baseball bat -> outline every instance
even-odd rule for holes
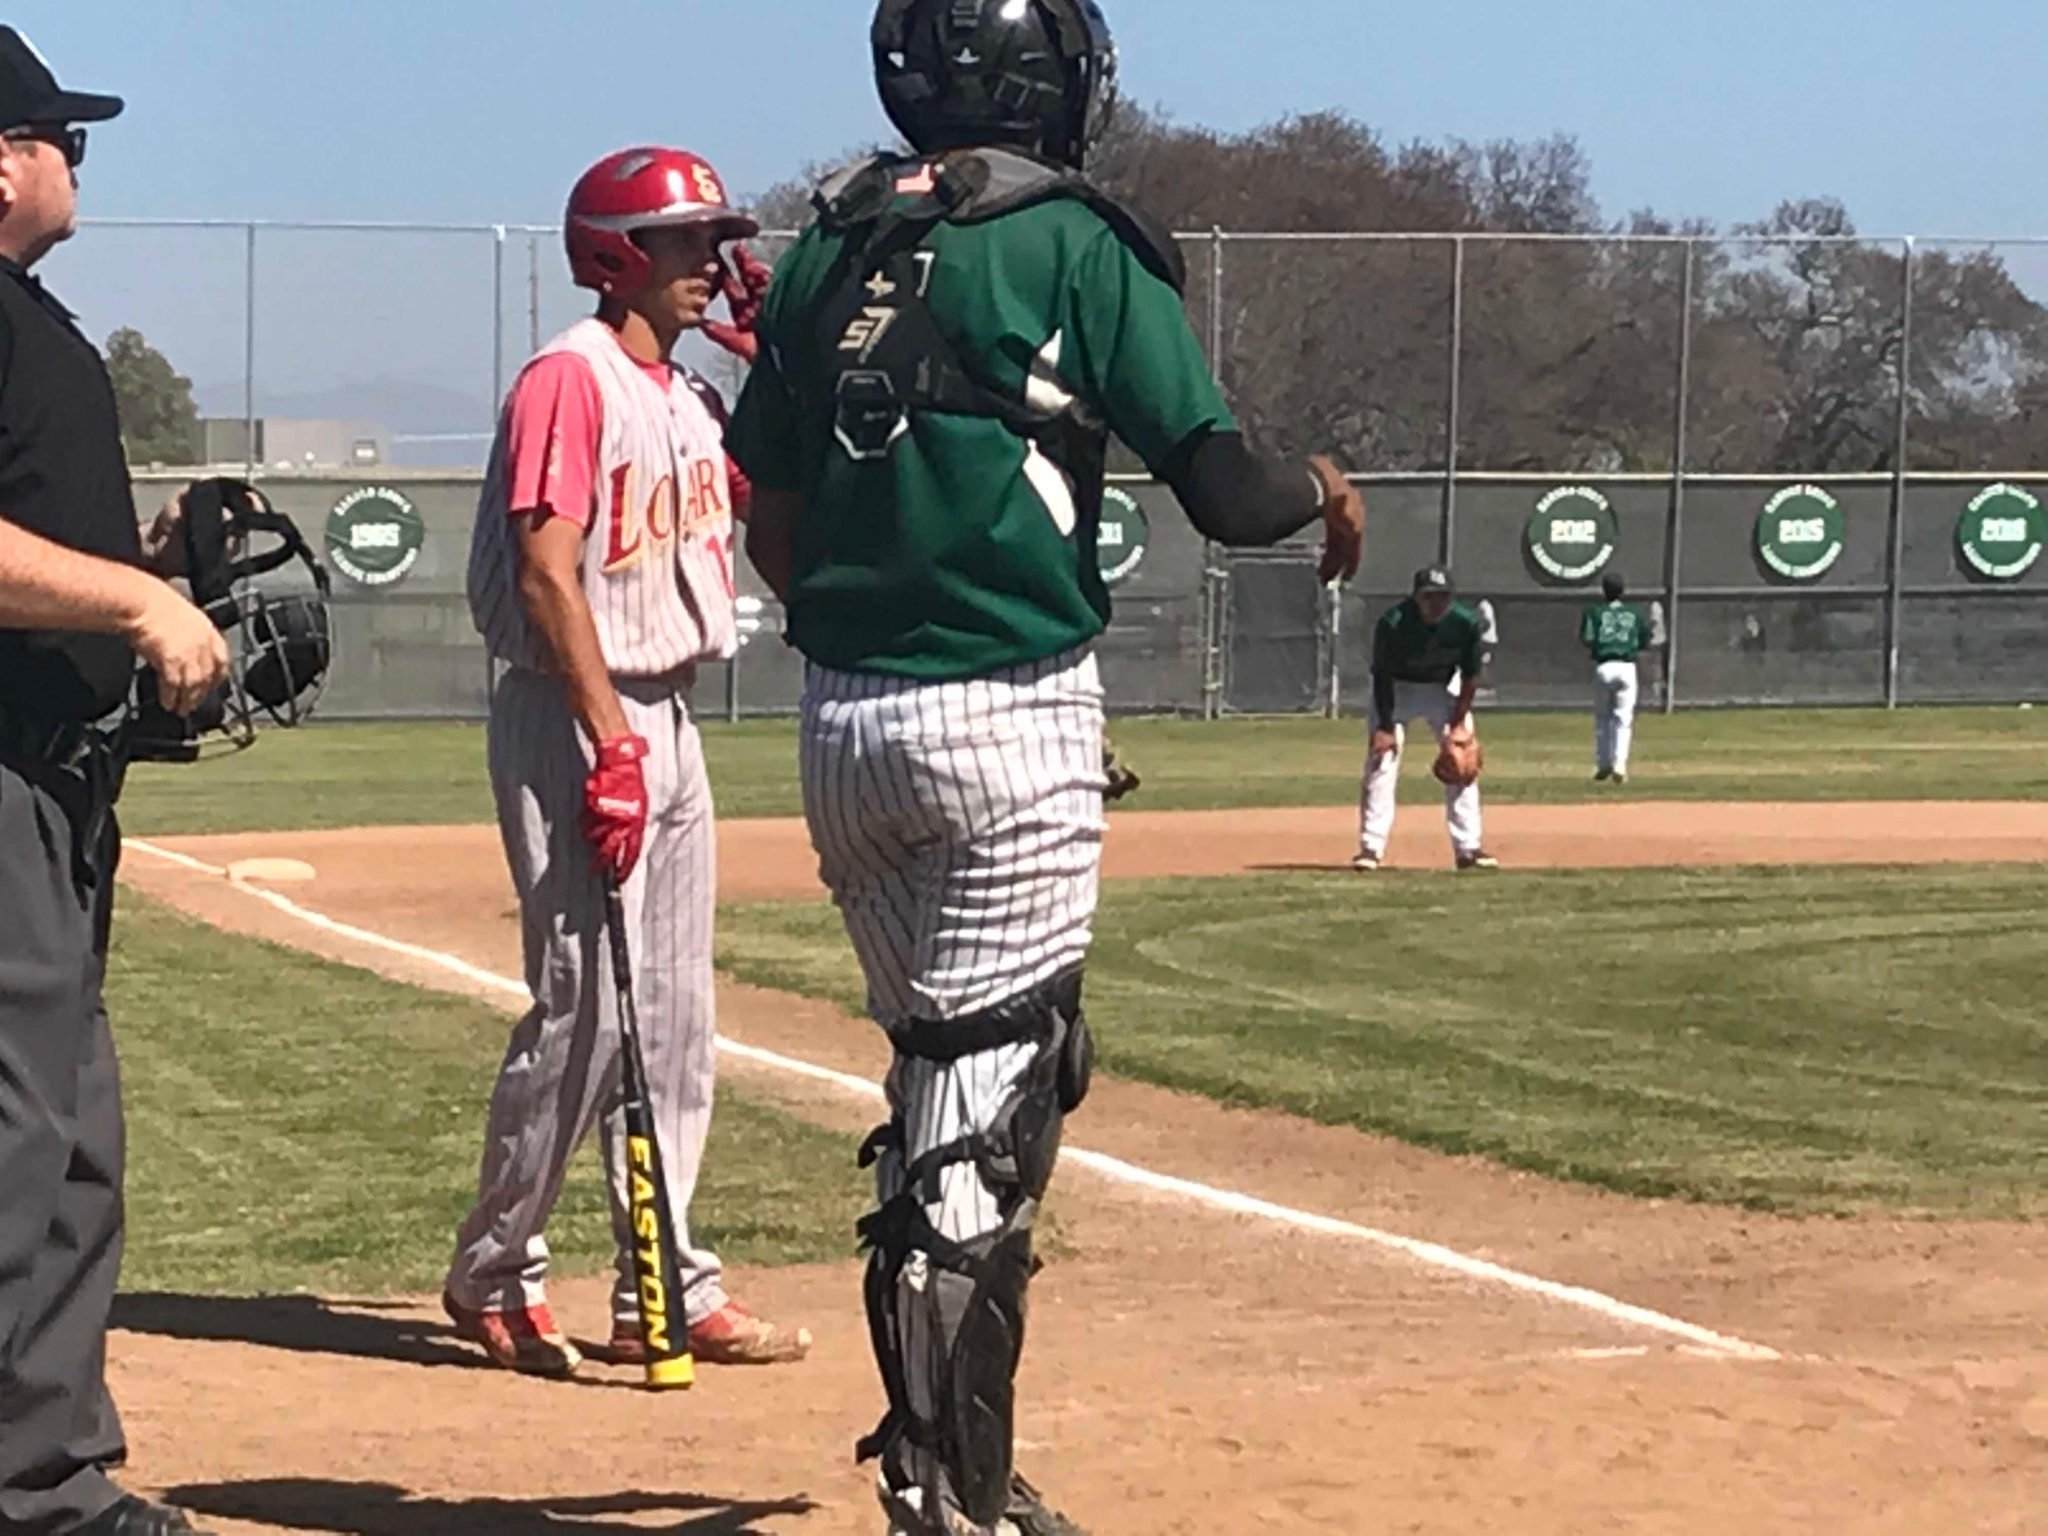
[[[630,1227],[639,1301],[640,1332],[645,1354],[645,1382],[649,1390],[686,1389],[694,1384],[695,1372],[681,1310],[682,1294],[674,1225],[652,1111],[638,1022],[622,895],[616,882],[606,878],[606,924],[618,1001],[622,1051]]]

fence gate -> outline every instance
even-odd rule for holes
[[[1328,641],[1323,590],[1314,561],[1290,552],[1279,556],[1235,558],[1230,564],[1225,645],[1224,705],[1227,711],[1243,713],[1297,713],[1321,707]]]

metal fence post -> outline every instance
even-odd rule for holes
[[[539,244],[538,236],[529,235],[529,270],[528,279],[529,301],[529,349],[531,353],[538,353],[541,343]]]
[[[1893,478],[1888,545],[1885,700],[1888,710],[1899,706],[1900,651],[1903,593],[1903,538],[1910,421],[1910,378],[1916,250],[1914,236],[1902,240],[1902,291],[1898,356],[1898,383]]]
[[[508,232],[505,225],[500,224],[493,227],[493,374],[492,407],[494,413],[499,409],[504,396],[505,250]],[[487,713],[494,704],[498,673],[496,660],[486,649],[485,668],[486,677],[485,700]]]
[[[507,228],[501,224],[493,228],[493,365],[492,410],[496,411],[504,395],[504,262]]]
[[[245,264],[244,411],[245,439],[245,476],[252,479],[258,461],[256,439],[255,376],[257,293],[257,225],[252,221],[246,227]]]
[[[1341,582],[1331,582],[1325,589],[1328,594],[1328,617],[1327,622],[1329,646],[1327,718],[1334,720],[1341,717],[1342,660],[1341,653],[1343,588]]]
[[[1218,544],[1204,541],[1202,587],[1205,610],[1201,617],[1202,673],[1202,717],[1206,720],[1218,720],[1222,712],[1224,649],[1229,572]],[[1225,387],[1223,368],[1223,333],[1224,234],[1219,226],[1212,226],[1210,238],[1209,350],[1211,371],[1220,389]]]
[[[1663,713],[1675,713],[1680,655],[1679,627],[1686,478],[1688,472],[1691,371],[1697,256],[1697,242],[1689,240],[1684,245],[1677,383],[1674,416],[1672,484],[1667,527],[1666,562],[1664,577],[1666,615]]]
[[[1439,562],[1450,567],[1455,557],[1457,484],[1460,461],[1459,443],[1462,408],[1462,356],[1466,251],[1466,238],[1461,235],[1453,239],[1448,380],[1446,407],[1446,467],[1440,518]]]

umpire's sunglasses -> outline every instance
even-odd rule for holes
[[[11,142],[43,142],[59,148],[70,168],[77,169],[85,159],[87,143],[87,129],[80,127],[51,124],[29,124],[5,130],[0,136]]]

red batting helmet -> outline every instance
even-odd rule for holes
[[[759,232],[757,221],[729,205],[722,180],[707,160],[687,151],[650,145],[619,151],[596,163],[582,175],[571,192],[565,219],[565,242],[574,283],[608,294],[633,292],[646,282],[652,263],[630,236],[638,229],[702,222],[718,223],[730,231],[726,238],[747,238]]]

